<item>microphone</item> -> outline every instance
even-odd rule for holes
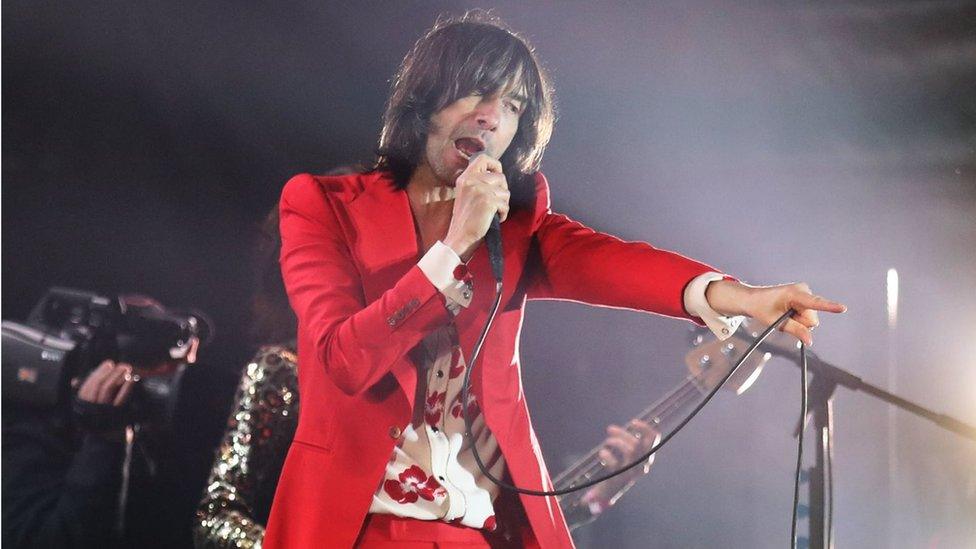
[[[500,218],[497,212],[493,216],[491,223],[485,236],[485,241],[487,248],[493,275],[496,281],[500,283],[502,281],[504,261],[502,251],[502,246],[500,232]]]
[[[502,283],[504,262],[502,248],[500,232],[500,218],[498,213],[496,212],[493,217],[490,225],[485,236],[485,241],[494,278],[498,283]],[[468,161],[469,165],[480,155],[488,153],[480,151],[470,157]]]

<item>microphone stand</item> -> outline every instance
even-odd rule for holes
[[[826,362],[807,350],[808,368],[813,377],[808,388],[809,416],[813,419],[817,448],[814,466],[809,471],[809,512],[808,517],[809,531],[808,546],[812,549],[829,549],[833,548],[832,529],[832,496],[833,418],[832,397],[838,386],[865,393],[920,417],[930,420],[939,426],[965,438],[976,441],[976,427],[945,414],[941,414],[918,404],[893,394],[867,382],[850,372]],[[800,366],[800,354],[798,349],[764,342],[758,349],[791,359],[795,365]],[[795,430],[795,436],[802,436],[807,418]]]
[[[834,381],[817,374],[810,361],[811,356],[808,350],[808,368],[814,372],[808,388],[808,416],[813,419],[816,444],[815,464],[807,472],[808,492],[808,548],[831,549],[833,545],[832,529],[833,505],[833,477],[832,473],[833,453],[833,415],[832,398],[838,384]],[[803,436],[806,418],[795,429],[794,436]]]

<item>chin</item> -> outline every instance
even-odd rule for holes
[[[456,183],[456,179],[462,174],[467,167],[467,163],[457,163],[453,162],[446,165],[444,171],[446,176],[441,179],[449,186],[454,187]]]
[[[459,176],[463,173],[463,170],[458,170],[450,177],[445,180],[446,186],[452,188],[456,187],[456,181]]]

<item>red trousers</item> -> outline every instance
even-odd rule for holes
[[[539,546],[527,523],[507,536],[499,532],[490,533],[483,530],[437,521],[431,521],[403,518],[382,514],[369,514],[354,547],[361,549],[439,549],[462,548],[499,549],[530,548]]]

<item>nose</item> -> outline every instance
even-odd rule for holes
[[[499,125],[501,114],[502,102],[500,97],[494,96],[484,96],[476,107],[476,120],[480,129],[490,131],[495,131]]]

